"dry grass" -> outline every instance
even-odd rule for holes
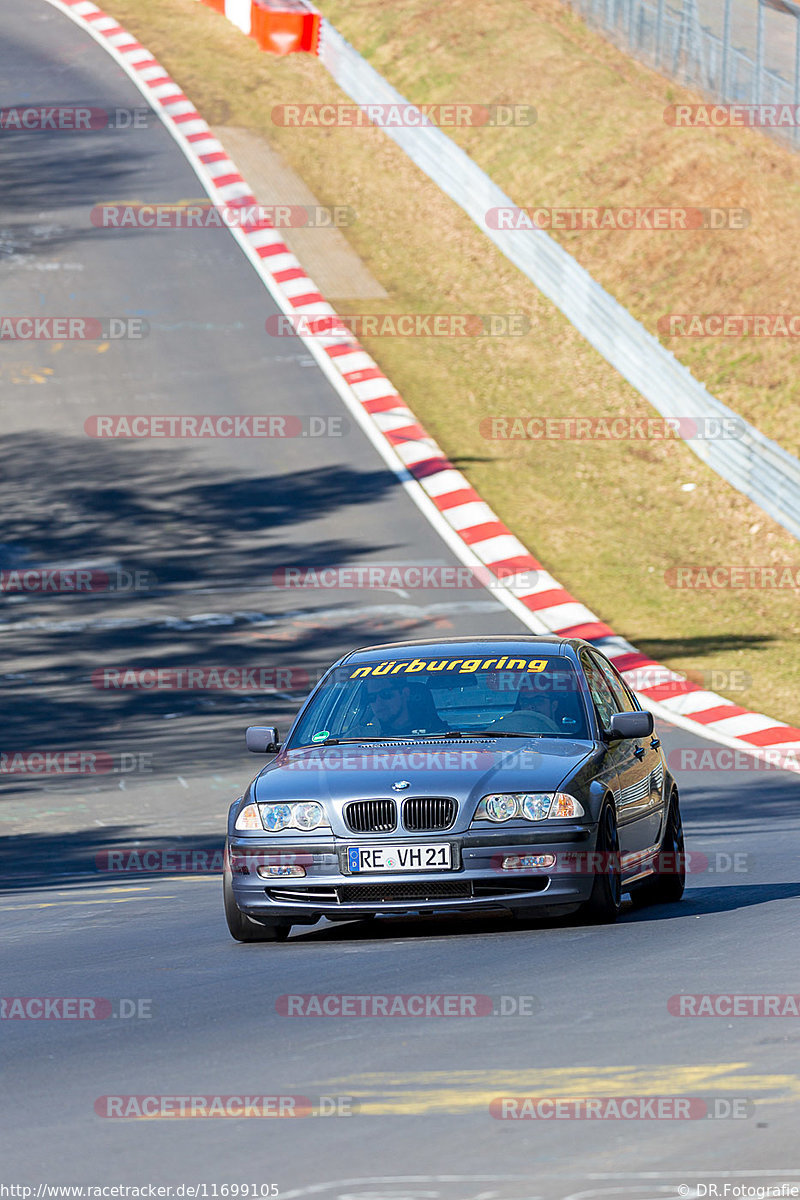
[[[453,130],[448,131],[519,205],[592,207],[647,206],[741,208],[751,215],[745,230],[676,232],[557,232],[553,235],[655,335],[659,316],[670,313],[800,313],[800,261],[792,249],[800,243],[800,156],[753,130],[679,130],[664,123],[667,104],[698,99],[627,58],[553,0],[496,0],[488,7],[461,0],[431,5],[425,0],[323,0],[322,9],[344,35],[369,56],[374,66],[410,99],[532,103],[537,108],[538,122],[529,128]],[[796,455],[800,452],[800,343],[795,338],[661,338],[718,398]]]
[[[316,60],[304,55],[275,60],[197,0],[109,0],[110,9],[170,70],[209,121],[259,132],[277,147],[323,203],[351,204],[360,218],[346,236],[390,296],[369,312],[521,312],[531,318],[531,334],[519,338],[363,340],[428,428],[487,500],[556,577],[622,634],[675,669],[720,672],[713,683],[738,702],[800,724],[796,679],[797,591],[675,591],[665,584],[665,571],[678,564],[800,564],[797,542],[716,476],[680,443],[487,442],[478,427],[486,415],[648,417],[652,410],[450,201],[378,130],[291,130],[271,124],[272,105],[288,102],[342,102],[346,99]],[[778,299],[766,302],[771,277],[786,280],[777,294],[790,304],[793,263],[782,260],[778,247],[796,239],[762,224],[767,209],[795,228],[800,161],[750,132],[709,135],[668,129],[661,119],[667,85],[588,33],[551,0],[496,0],[483,8],[468,0],[402,0],[324,0],[323,10],[399,89],[416,100],[532,101],[540,112],[534,129],[452,131],[515,200],[548,203],[645,203],[742,204],[758,215],[747,234],[572,234],[568,247],[642,320],[667,311],[778,311]],[[704,351],[706,367],[685,359],[720,397],[774,436],[793,413],[787,376],[789,348],[762,342],[744,363],[720,359],[732,348],[722,343]],[[778,379],[767,402],[754,399],[768,377]],[[747,680],[741,691],[724,685],[730,671]]]

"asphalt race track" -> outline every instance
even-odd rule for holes
[[[101,868],[109,849],[196,851],[206,865],[221,845],[226,810],[259,765],[244,749],[244,726],[273,720],[284,729],[314,674],[352,645],[419,636],[518,632],[522,627],[488,590],[284,590],[272,574],[288,564],[456,563],[360,431],[345,419],[343,435],[274,440],[134,441],[91,439],[83,423],[94,414],[290,413],[343,420],[343,405],[297,340],[267,337],[264,320],[276,310],[233,238],[223,230],[112,231],[91,226],[90,208],[103,200],[171,201],[199,195],[198,182],[163,126],[152,115],[145,128],[120,131],[3,133],[0,139],[0,265],[4,314],[142,317],[150,324],[147,338],[100,342],[4,342],[0,350],[2,393],[0,558],[6,567],[88,565],[107,572],[141,572],[139,591],[4,597],[1,604],[4,749],[103,754],[111,770],[89,776],[4,777],[0,802],[3,997],[105,997],[115,1015],[97,1020],[4,1020],[1,1025],[3,1074],[0,1184],[179,1185],[275,1184],[281,1196],[443,1199],[703,1195],[697,1184],[796,1183],[798,1018],[753,1016],[680,1018],[667,1008],[676,993],[799,993],[800,818],[797,775],[761,770],[678,770],[689,849],[699,855],[682,905],[625,914],[615,927],[385,919],[299,930],[283,945],[237,945],[224,928],[219,877],[209,870],[117,874]],[[0,0],[0,107],[56,103],[141,109],[141,96],[100,46],[42,0]],[[704,1098],[712,1117],[699,1120],[496,1120],[489,1112],[493,1097],[678,1096]],[[100,1096],[303,1096],[334,1113],[291,1119],[113,1119],[96,1114]],[[92,684],[98,669],[260,665],[297,674],[271,698],[235,692],[109,690]],[[287,1017],[278,997],[311,993],[490,995],[494,1016]],[[715,749],[714,744],[661,725],[666,751]]]

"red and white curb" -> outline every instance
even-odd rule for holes
[[[491,592],[533,632],[583,638],[597,645],[614,663],[648,708],[674,725],[767,761],[770,765],[800,772],[800,731],[765,715],[752,712],[681,677],[635,649],[556,582],[482,499],[420,424],[370,355],[353,339],[347,342],[323,334],[302,340],[357,422],[418,507],[461,561],[471,566],[486,566],[499,580]],[[244,179],[182,89],[139,42],[90,0],[47,0],[85,29],[113,56],[153,108],[183,152],[213,203],[231,206],[258,204]],[[229,228],[282,312],[313,318],[337,315],[273,227],[260,223]]]

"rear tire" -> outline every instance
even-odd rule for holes
[[[291,924],[264,924],[251,918],[240,910],[235,900],[232,883],[232,877],[226,854],[223,875],[223,897],[226,922],[232,937],[239,942],[251,943],[258,942],[284,942],[289,936]]]
[[[658,857],[658,873],[633,890],[631,894],[632,901],[637,908],[648,905],[680,902],[684,892],[686,871],[685,862],[684,838],[677,790],[673,790],[671,795],[667,822]]]
[[[610,924],[616,922],[621,906],[621,882],[618,831],[615,810],[610,801],[606,801],[600,814],[596,846],[596,853],[603,856],[600,869],[596,872],[590,898],[581,906],[578,916],[583,922],[593,924]]]

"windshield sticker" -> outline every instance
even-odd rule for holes
[[[504,656],[498,659],[444,659],[424,660],[416,659],[398,662],[394,660],[356,667],[350,674],[350,678],[357,678],[392,675],[400,673],[406,675],[415,674],[421,671],[454,671],[467,674],[486,669],[540,673],[545,670],[551,660],[541,659],[508,658]]]
[[[315,733],[312,737],[312,742],[321,742],[327,740],[331,736],[328,730]]]

